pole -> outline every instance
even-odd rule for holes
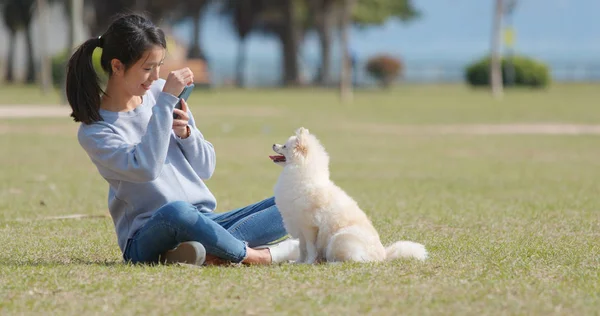
[[[490,74],[490,82],[493,97],[498,99],[502,97],[503,91],[501,58],[500,54],[501,44],[502,18],[504,9],[503,0],[496,0],[496,6],[495,4],[493,23],[492,32],[491,51]]]
[[[504,8],[504,12],[506,23],[504,34],[505,35],[504,40],[506,47],[506,56],[507,60],[506,67],[506,82],[508,86],[513,86],[515,82],[514,54],[514,49],[515,35],[513,23],[513,14],[518,0],[508,0]]]
[[[40,80],[41,88],[43,94],[47,94],[50,90],[52,86],[52,81],[50,65],[50,59],[48,55],[48,36],[47,31],[49,28],[50,23],[49,22],[48,7],[47,0],[37,0],[39,21],[39,39],[40,54],[41,76]]]
[[[340,23],[341,32],[342,60],[340,76],[340,97],[342,102],[345,103],[352,102],[353,98],[352,81],[353,73],[351,58],[349,48],[349,30],[351,23],[351,19],[352,11],[355,0],[344,0],[343,4],[342,15]]]

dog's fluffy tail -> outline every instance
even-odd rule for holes
[[[424,245],[415,242],[409,241],[399,241],[387,247],[386,248],[386,260],[389,261],[400,258],[414,258],[420,260],[425,260],[428,256],[427,250]]]

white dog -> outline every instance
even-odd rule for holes
[[[329,156],[316,137],[304,128],[299,128],[294,136],[290,137],[284,145],[274,144],[273,149],[278,155],[269,157],[284,168],[275,186],[275,201],[289,234],[300,240],[300,256],[297,262],[310,264],[325,260],[329,262],[351,261],[366,262],[390,260],[402,257],[423,260],[427,258],[427,251],[423,245],[408,241],[399,241],[385,248],[382,244],[378,233],[367,216],[352,198],[330,180],[329,169]]]

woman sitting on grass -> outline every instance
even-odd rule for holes
[[[213,146],[198,129],[195,121],[185,101],[178,98],[185,86],[194,82],[193,73],[187,68],[171,72],[166,80],[159,79],[159,69],[167,52],[164,32],[142,16],[132,14],[118,17],[102,36],[88,40],[79,47],[69,60],[66,89],[74,120],[81,123],[78,133],[78,141],[109,185],[108,205],[124,260],[135,263],[184,262],[200,265],[222,263],[270,264],[296,259],[298,252],[298,241],[289,239],[274,245],[268,244],[287,236],[280,214],[272,198],[225,213],[215,213],[216,200],[203,181],[213,175],[216,160]],[[109,75],[105,93],[101,89],[92,62],[92,54],[96,47],[102,48],[101,66]],[[181,110],[174,107],[179,101],[182,106]]]

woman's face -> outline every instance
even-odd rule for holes
[[[150,88],[153,82],[159,78],[159,73],[160,67],[163,63],[165,55],[165,49],[159,46],[154,46],[154,47],[146,51],[138,61],[127,70],[124,69],[124,65],[117,60],[117,64],[113,62],[113,75],[120,79],[120,86],[126,89],[127,94],[134,96],[143,96]]]

